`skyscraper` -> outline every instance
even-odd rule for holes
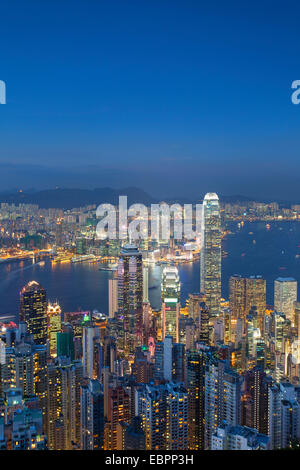
[[[262,332],[263,327],[263,323],[266,307],[266,281],[260,276],[255,276],[243,277],[239,275],[230,276],[229,283],[229,302],[232,320],[235,321],[240,317],[243,321],[243,325],[244,331],[246,326],[246,318],[252,306],[256,306],[257,310],[257,324]]]
[[[216,193],[207,193],[204,198],[203,204],[202,221],[202,244],[200,270],[200,291],[206,294],[206,302],[210,316],[214,317],[219,315],[220,310],[221,288],[221,224],[219,199]]]
[[[48,303],[47,309],[48,325],[48,337],[51,357],[57,357],[57,333],[61,332],[61,308],[58,303]]]
[[[143,305],[143,271],[142,254],[135,245],[127,244],[121,249],[120,258],[118,266],[118,320],[123,323],[124,331],[124,342],[123,344],[125,356],[132,356],[136,346],[142,345],[142,327]]]
[[[80,387],[83,369],[80,361],[71,362],[65,358],[58,358],[55,363],[48,366],[47,371],[47,436],[50,450],[71,450],[75,442],[79,448],[80,442]]]
[[[242,381],[240,375],[228,367],[225,361],[212,359],[208,364],[205,374],[205,445],[206,449],[210,449],[212,436],[216,430],[225,420],[227,425],[235,426],[240,424],[241,414],[241,385]]]
[[[171,382],[166,384],[167,395],[166,398],[166,450],[187,450],[188,446],[188,393],[183,383],[173,383]]]
[[[203,351],[189,351],[187,354],[186,369],[187,367],[186,378],[186,385],[188,392],[188,448],[191,450],[204,450],[204,442],[205,406],[205,376],[206,356]]]
[[[151,384],[146,384],[137,390],[136,397],[136,412],[141,417],[142,423],[142,428],[145,434],[145,450],[166,450],[166,387],[163,385],[159,385],[155,386]]]
[[[98,450],[103,449],[104,443],[104,396],[100,382],[98,380],[88,379],[81,387],[81,450]]]
[[[92,322],[87,322],[82,329],[82,346],[83,354],[82,352],[83,360],[82,359],[83,365],[84,376],[91,379],[95,379],[99,377],[99,372],[97,369],[97,353],[98,349],[96,345],[100,343],[100,332],[98,327]]]
[[[126,390],[121,386],[117,386],[108,388],[107,396],[105,396],[105,400],[107,400],[107,421],[105,425],[105,435],[104,450],[122,450],[118,445],[118,435],[117,437],[118,425],[119,423],[124,422],[129,423],[131,418],[130,413],[130,397]]]
[[[114,318],[118,310],[118,286],[117,271],[114,271],[112,279],[109,279],[108,283],[109,301],[109,316],[110,318]]]
[[[278,312],[283,313],[294,325],[294,304],[297,300],[297,281],[293,278],[288,278],[280,277],[275,280],[274,285],[274,309]]]
[[[164,339],[166,335],[171,335],[174,341],[175,342],[179,342],[179,325],[178,325],[180,309],[180,284],[178,271],[177,267],[173,266],[168,266],[163,269],[162,278],[161,298],[162,302],[162,338]]]
[[[36,344],[46,344],[47,340],[47,308],[46,291],[37,281],[31,281],[23,288],[20,294],[20,320],[26,322],[29,333],[33,335],[33,338]]]

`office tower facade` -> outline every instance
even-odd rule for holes
[[[33,335],[34,342],[37,344],[47,344],[47,308],[46,291],[40,284],[35,281],[31,281],[21,290],[20,297],[20,320],[26,322],[27,326],[28,332]]]
[[[278,312],[282,313],[290,320],[293,325],[295,321],[294,316],[294,304],[297,300],[297,281],[293,278],[288,278],[280,277],[275,280],[274,285],[274,309]]]
[[[164,380],[164,343],[162,342],[156,342],[155,346],[154,361],[154,372],[153,377],[155,382],[160,382]]]
[[[99,354],[100,332],[98,327],[92,322],[88,322],[84,324],[82,331],[82,339],[83,361],[83,370],[84,376],[91,379],[95,379],[99,378],[99,374],[97,356]]]
[[[101,384],[98,380],[88,379],[81,386],[81,395],[80,399],[81,411],[81,450],[98,450],[103,449],[104,445],[104,396]]]
[[[133,245],[127,244],[121,249],[120,258],[118,266],[118,317],[122,324],[124,329],[123,346],[125,357],[132,357],[136,346],[140,346],[142,342],[143,298],[143,272],[142,253]]]
[[[164,380],[169,381],[173,380],[172,379],[172,337],[173,336],[169,335],[164,338],[163,345],[163,376]]]
[[[198,341],[203,344],[209,346],[210,342],[209,323],[209,310],[207,306],[205,301],[201,301],[199,305],[199,314],[197,324],[196,322],[198,332],[197,337]]]
[[[266,308],[266,281],[260,276],[243,277],[239,275],[230,276],[229,285],[229,305],[231,312],[231,317],[234,322],[240,317],[243,321],[243,329],[245,332],[246,318],[252,306],[255,306],[257,310],[257,324],[262,333],[263,330],[263,325]]]
[[[162,276],[161,292],[162,312],[162,338],[164,339],[166,335],[171,335],[174,341],[175,342],[179,342],[179,324],[180,302],[180,283],[178,271],[177,267],[173,266],[168,266],[163,269]]]
[[[147,266],[143,266],[143,302],[148,303],[149,301],[149,269]]]
[[[149,345],[149,341],[153,341],[153,336],[155,336],[154,332],[153,323],[153,316],[151,306],[149,302],[143,302],[143,344],[145,345]]]
[[[205,301],[205,296],[204,294],[196,293],[192,293],[194,294],[189,294],[188,299],[188,311],[189,317],[191,317],[195,322],[197,317],[198,319],[199,313],[199,308],[200,302]]]
[[[182,343],[173,343],[172,348],[172,381],[176,383],[183,382],[185,382],[185,345]]]
[[[155,344],[154,363],[153,379],[158,383],[164,381],[172,381],[172,363],[173,359],[172,348],[172,336],[166,336],[163,342],[158,342]]]
[[[206,301],[210,316],[213,317],[218,316],[220,312],[221,288],[221,224],[219,198],[216,193],[207,193],[204,198],[203,202],[202,223],[202,243],[200,269],[200,291],[206,294]]]
[[[63,356],[68,357],[72,362],[74,359],[74,335],[73,330],[70,324],[63,324],[62,327],[62,331],[58,333],[57,334],[57,355],[58,357]]]
[[[54,358],[57,356],[57,333],[61,332],[61,308],[58,303],[48,303],[47,307],[48,329],[48,336],[50,356]]]
[[[296,329],[298,338],[300,338],[300,302],[296,301],[295,303],[294,301],[294,325]]]
[[[112,279],[109,279],[108,284],[109,304],[109,316],[110,318],[114,318],[118,311],[118,282],[117,271],[115,271],[114,270]]]

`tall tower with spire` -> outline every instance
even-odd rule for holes
[[[211,317],[217,317],[220,311],[221,287],[221,229],[220,208],[219,199],[216,193],[207,193],[204,198],[203,202],[202,223],[202,244],[200,270],[200,291],[206,294],[206,303]]]

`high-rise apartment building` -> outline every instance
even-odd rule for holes
[[[186,359],[186,386],[188,393],[188,449],[193,450],[204,450],[205,446],[204,438],[205,428],[205,370],[207,357],[204,351],[188,351]]]
[[[74,361],[72,364],[69,359],[63,358],[57,358],[53,364],[48,365],[47,372],[47,434],[49,449],[58,450],[71,450],[75,447],[80,448],[80,387],[83,375],[83,368],[80,361]]]
[[[104,445],[104,396],[100,382],[98,380],[88,379],[85,383],[81,385],[81,396],[80,400],[81,404],[81,450],[98,450],[103,449]]]
[[[208,362],[205,373],[205,448],[210,450],[212,437],[218,426],[225,422],[231,426],[240,425],[241,419],[241,376],[227,366],[226,361],[222,361],[213,359]]]
[[[125,388],[120,385],[115,385],[117,386],[108,387],[107,398],[105,395],[105,400],[107,400],[107,421],[105,425],[105,431],[104,450],[122,450],[122,447],[118,447],[118,426],[120,422],[129,423],[131,419],[130,406],[130,397]]]

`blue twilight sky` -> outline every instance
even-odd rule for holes
[[[0,79],[7,83],[7,105],[0,105],[0,190],[13,188],[94,187],[110,186],[114,187],[139,186],[155,196],[183,196],[197,198],[210,189],[225,195],[240,194],[259,197],[300,200],[300,106],[291,103],[291,82],[300,78],[300,3],[295,1],[243,1],[109,0],[7,0],[0,3]]]

